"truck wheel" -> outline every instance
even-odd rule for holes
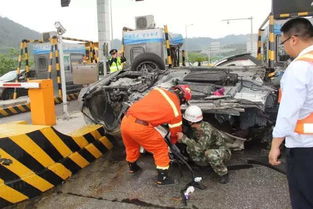
[[[157,55],[153,53],[144,53],[140,54],[136,57],[131,66],[131,70],[134,71],[140,71],[144,70],[145,71],[152,72],[156,70],[165,70],[165,65],[163,60]]]

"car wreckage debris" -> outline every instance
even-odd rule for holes
[[[159,64],[153,65],[154,60],[147,61],[141,56],[140,61],[136,62],[136,66],[120,71],[106,75],[103,79],[82,90],[79,97],[81,108],[87,122],[96,122],[103,125],[108,134],[119,135],[119,129],[120,121],[130,105],[141,98],[154,87],[169,88],[174,85],[181,84],[185,84],[189,85],[193,93],[191,104],[199,106],[203,111],[207,118],[214,119],[216,128],[228,126],[230,130],[222,130],[226,133],[230,134],[243,130],[247,130],[257,127],[263,127],[267,129],[271,129],[277,113],[277,89],[273,87],[270,83],[266,83],[264,79],[266,72],[266,68],[262,66],[240,67],[218,67],[194,68],[182,67],[171,69],[159,69]],[[236,135],[232,137],[231,141],[236,143],[231,148],[239,150],[244,148],[244,140]],[[215,91],[219,91],[219,95],[214,95]],[[182,110],[186,109],[186,106],[182,106]],[[267,136],[268,137],[265,141],[272,140]],[[150,65],[154,67],[147,69]]]

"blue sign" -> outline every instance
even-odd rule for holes
[[[81,44],[65,43],[63,45],[63,53],[68,54],[81,54],[85,55],[85,46]],[[33,44],[32,47],[32,54],[34,55],[45,54],[49,54],[51,50],[51,46],[50,43],[41,43],[37,44]]]
[[[161,29],[152,29],[148,30],[144,30],[134,31],[125,32],[123,36],[125,45],[138,44],[146,43],[159,42],[163,42],[164,38],[163,37],[163,33]]]

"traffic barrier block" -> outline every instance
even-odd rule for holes
[[[63,182],[81,169],[87,166],[96,159],[100,157],[109,150],[113,148],[111,137],[105,135],[103,127],[99,125],[92,125],[86,126],[68,135],[65,135],[59,132],[52,127],[46,126],[22,124],[20,123],[10,123],[0,125],[0,208],[27,200],[33,197],[37,196]]]
[[[22,104],[0,108],[0,118],[7,117],[13,115],[30,111],[30,103],[25,103],[27,104]],[[75,93],[67,95],[67,101],[69,101],[76,100],[78,97],[78,93]],[[58,97],[55,97],[54,100],[55,104],[60,104],[63,102],[62,98]]]
[[[0,118],[10,116],[12,115],[21,113],[30,111],[30,104],[28,103],[26,104],[21,104],[13,106],[6,107],[4,108],[0,108]]]

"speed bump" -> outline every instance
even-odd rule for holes
[[[48,126],[31,125],[18,123],[0,124],[0,208],[20,202],[31,198],[37,196],[63,182],[81,169],[87,166],[96,159],[100,157],[109,150],[113,148],[112,140],[109,136],[105,135],[103,127],[99,125],[92,125],[86,126],[68,135],[65,135],[59,132],[52,127]]]

